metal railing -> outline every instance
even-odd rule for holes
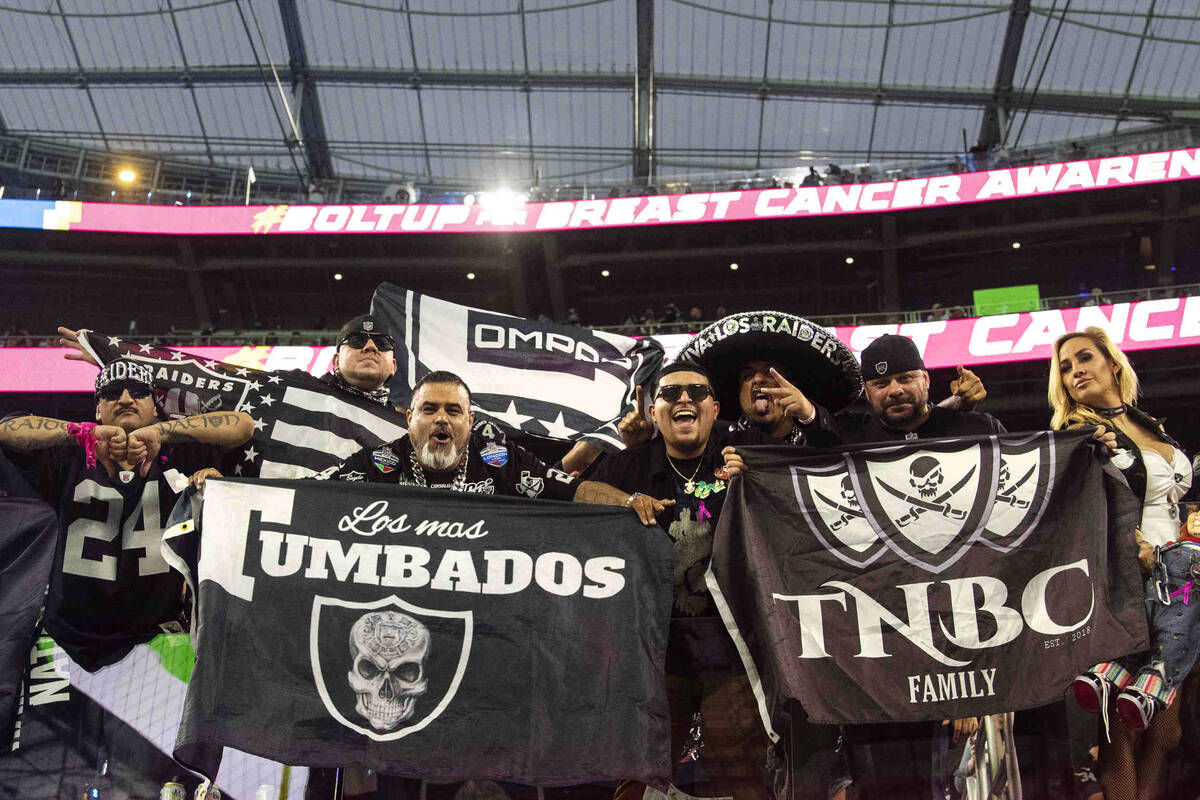
[[[121,335],[122,340],[134,343],[176,347],[201,346],[332,346],[337,336],[337,330],[242,330],[228,329],[211,331],[179,330],[164,334],[135,334]],[[893,312],[877,312],[806,316],[809,320],[826,327],[912,323],[978,317],[974,304]],[[1200,284],[1179,285],[1040,298],[1039,310],[1055,310],[1147,300],[1200,296]],[[696,333],[716,320],[688,321],[585,326],[591,329],[633,336]],[[0,336],[0,347],[49,347],[58,345],[58,336],[9,331]]]

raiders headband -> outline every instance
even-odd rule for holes
[[[154,376],[152,368],[147,365],[127,359],[119,359],[104,366],[97,376],[95,383],[95,393],[99,394],[103,389],[111,384],[126,382],[141,384],[153,389],[154,385]]]

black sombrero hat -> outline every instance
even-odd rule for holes
[[[722,418],[735,419],[740,415],[738,372],[742,365],[751,360],[765,360],[781,365],[785,376],[805,393],[810,400],[833,412],[843,409],[860,396],[863,384],[860,366],[848,347],[823,327],[796,315],[777,311],[750,311],[730,315],[704,328],[679,352],[677,359],[696,362],[707,369],[712,377]]]

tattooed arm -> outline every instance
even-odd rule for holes
[[[76,444],[76,437],[68,432],[68,421],[29,415],[3,420],[0,424],[0,445],[10,450],[20,452],[31,452],[66,444]],[[97,425],[91,431],[96,440],[98,456],[103,460],[121,461],[126,458],[127,438],[125,431],[119,427],[107,425]]]
[[[253,419],[247,413],[222,411],[199,415],[153,424],[135,431],[129,435],[129,448],[128,457],[131,462],[147,465],[157,454],[163,443],[198,443],[214,445],[227,449],[235,447],[250,439],[254,431]]]

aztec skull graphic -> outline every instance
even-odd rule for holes
[[[416,701],[427,692],[426,663],[430,648],[430,633],[427,627],[413,617],[394,611],[371,611],[363,616],[351,627],[349,642],[352,664],[348,677],[349,684],[358,697],[355,708],[377,731],[392,731],[413,715]]]

